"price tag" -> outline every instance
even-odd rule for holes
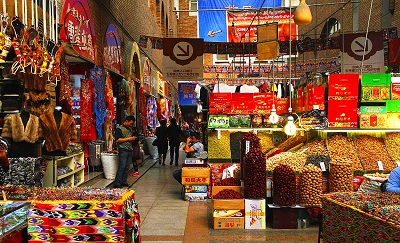
[[[254,129],[253,133],[256,135],[257,135],[258,131],[257,129]]]
[[[217,139],[221,139],[221,130],[218,130],[217,133]]]
[[[326,170],[325,163],[324,162],[320,162],[320,166],[322,171],[325,172]]]
[[[250,141],[246,141],[245,154],[247,154],[249,152],[250,148]]]
[[[379,170],[384,170],[383,166],[382,161],[377,161]]]
[[[304,149],[299,153],[302,154],[310,148],[306,148]]]
[[[396,162],[397,166],[400,167],[400,162]]]

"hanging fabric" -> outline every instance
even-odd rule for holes
[[[92,81],[88,78],[84,78],[86,79],[81,79],[80,100],[81,117],[80,118],[80,142],[90,142],[96,139],[96,131],[93,120],[92,114],[93,90],[93,86]]]
[[[59,104],[62,108],[63,112],[64,112],[70,115],[72,114],[72,107],[71,88],[72,90],[69,74],[69,66],[67,60],[64,59],[61,63],[61,68],[60,73],[61,71],[60,89],[59,100]]]
[[[110,76],[108,72],[106,75],[105,90],[105,98],[106,110],[105,125],[104,123],[105,129],[105,135],[106,141],[107,151],[109,151],[113,150],[114,138],[114,132],[113,121],[115,117],[114,102],[112,86],[112,81]]]
[[[96,117],[96,130],[99,138],[102,139],[103,135],[102,128],[103,130],[103,125],[105,121],[106,113],[106,107],[105,103],[104,90],[105,90],[103,81],[104,77],[102,69],[96,66],[89,70],[90,75],[90,79],[91,79],[93,83],[94,103],[94,110]]]

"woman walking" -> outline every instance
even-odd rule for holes
[[[156,128],[155,134],[157,137],[157,145],[159,157],[159,164],[161,164],[161,159],[162,161],[162,165],[165,165],[165,161],[168,148],[168,138],[167,131],[166,120],[161,120],[160,122],[160,126]]]

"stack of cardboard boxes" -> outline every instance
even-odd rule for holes
[[[182,169],[182,184],[184,187],[185,192],[184,193],[184,199],[188,201],[204,201],[208,198],[207,193],[208,186],[210,182],[210,169],[206,167],[207,165],[203,160],[194,158],[192,159],[186,159]]]

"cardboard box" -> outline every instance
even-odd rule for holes
[[[253,93],[232,93],[232,108],[230,114],[253,114],[253,113],[255,106],[253,98]]]
[[[328,100],[358,100],[359,77],[359,74],[332,74],[329,76],[328,87]]]
[[[264,199],[245,199],[245,229],[265,229],[266,227],[266,200]]]
[[[362,75],[361,86],[362,84],[361,91],[361,101],[378,101],[389,100],[390,98],[390,93],[391,75],[389,74],[364,74]]]
[[[338,128],[357,128],[358,124],[358,100],[328,100],[328,112],[327,116],[329,124],[329,127]]]
[[[207,192],[208,186],[206,185],[185,185],[185,192],[188,193],[205,193]]]
[[[360,128],[386,128],[387,126],[387,120],[386,107],[384,106],[361,106],[360,109],[361,114],[360,115]]]
[[[204,193],[185,193],[185,200],[188,201],[205,201],[207,198],[207,194],[206,192]]]
[[[244,210],[245,206],[244,205],[244,199],[213,199],[213,210]]]
[[[209,106],[209,114],[229,114],[231,111],[231,106],[232,100],[231,93],[212,93],[211,91],[210,95]]]
[[[240,210],[214,210],[213,217],[214,225],[214,229],[244,229],[245,220],[244,219],[244,210],[242,209]]]

